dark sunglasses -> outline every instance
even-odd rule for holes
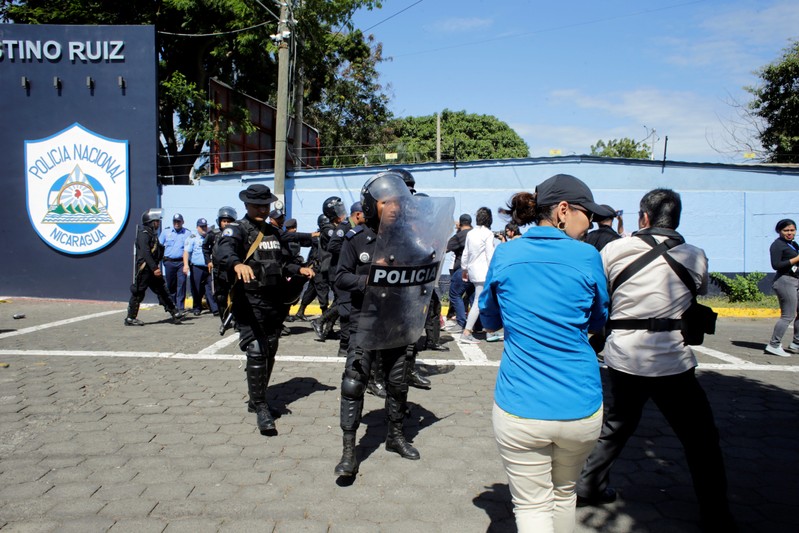
[[[579,211],[583,212],[586,216],[590,224],[593,222],[594,213],[590,212],[581,206],[574,204],[570,204],[570,207]]]

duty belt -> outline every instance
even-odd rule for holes
[[[165,263],[166,262],[178,262],[178,261],[182,262],[184,260],[181,258],[168,258],[164,258]]]
[[[683,327],[683,321],[680,319],[656,318],[650,318],[646,319],[628,319],[608,320],[606,327],[607,330],[646,330],[656,332],[681,330]]]

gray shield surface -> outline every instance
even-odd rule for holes
[[[432,293],[437,284],[447,242],[453,231],[454,198],[441,198],[413,196],[398,198],[394,204],[385,205],[378,234],[358,326],[357,343],[362,349],[373,350],[393,348],[415,343],[422,333]]]

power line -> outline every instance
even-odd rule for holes
[[[266,21],[261,23],[241,29],[222,32],[211,33],[203,34],[190,34],[178,33],[163,31],[157,31],[158,34],[183,37],[207,37],[220,36],[234,34],[239,33],[260,27],[271,23],[271,21]]]
[[[419,0],[401,10],[393,14],[371,26],[361,31],[364,33],[376,27],[406,11],[422,2],[424,0]]]

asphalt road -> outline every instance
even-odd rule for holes
[[[343,483],[331,473],[340,455],[341,434],[338,425],[338,393],[343,360],[336,357],[337,342],[317,343],[308,323],[289,324],[293,334],[282,339],[269,399],[279,415],[277,436],[263,437],[254,428],[254,415],[247,413],[243,359],[232,332],[220,338],[217,318],[205,314],[175,326],[158,306],[141,311],[146,327],[123,327],[124,303],[32,300],[14,298],[0,303],[0,531],[445,531],[515,531],[507,484],[492,436],[490,418],[493,385],[503,343],[460,346],[446,333],[442,337],[451,352],[421,352],[419,364],[433,382],[431,391],[412,389],[408,433],[422,454],[421,461],[405,461],[380,446],[386,432],[382,402],[368,396],[357,447],[362,469],[353,484]],[[730,494],[742,531],[796,531],[799,470],[799,356],[779,358],[762,353],[775,320],[724,318],[698,351],[700,379],[708,392],[719,427],[730,480]],[[621,499],[606,508],[578,508],[578,531],[643,532],[696,532],[697,508],[679,443],[656,410],[650,409],[614,469],[613,480]]]

